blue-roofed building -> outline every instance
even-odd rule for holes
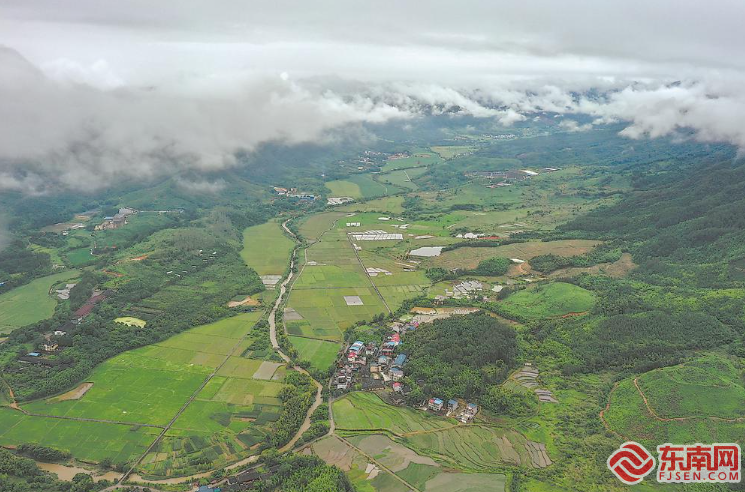
[[[452,399],[448,401],[448,412],[452,412],[456,410],[458,408],[458,404],[457,400]]]
[[[26,355],[29,357],[38,357],[41,355],[37,352],[31,352]]]
[[[428,407],[429,409],[437,412],[441,411],[444,405],[444,403],[442,399],[438,398],[431,398],[428,403]]]
[[[389,372],[389,374],[393,381],[398,381],[404,378],[404,374],[403,370],[398,367],[393,367]]]
[[[394,359],[393,366],[396,367],[401,367],[405,364],[407,357],[405,354],[400,354]]]
[[[213,488],[203,485],[201,486],[200,486],[197,492],[221,492],[221,488]]]
[[[387,365],[389,361],[389,359],[388,357],[383,355],[383,356],[378,357],[378,365],[383,366],[383,365]]]

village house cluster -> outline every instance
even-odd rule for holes
[[[455,418],[464,423],[470,423],[478,412],[478,405],[474,403],[466,403],[465,405],[461,405],[458,400],[453,399],[449,399],[446,406],[443,399],[434,397],[428,400],[427,405],[427,409],[435,413]]]
[[[282,196],[290,198],[297,198],[303,200],[308,200],[312,201],[316,199],[316,196],[313,194],[299,192],[297,188],[272,187],[274,191],[278,196]]]
[[[391,325],[391,331],[381,343],[356,341],[349,346],[337,363],[337,368],[332,381],[332,388],[341,393],[351,390],[358,383],[363,390],[380,390],[388,387],[393,390],[394,395],[400,398],[404,392],[404,387],[401,381],[404,376],[403,368],[407,360],[407,356],[399,350],[403,332],[416,329],[417,324],[396,322]]]
[[[127,224],[128,217],[137,213],[137,211],[133,209],[124,207],[119,209],[118,213],[113,216],[108,216],[104,218],[103,222],[95,227],[96,231],[108,230],[117,229]]]
[[[42,337],[42,341],[37,345],[36,350],[28,353],[24,356],[19,357],[19,361],[25,364],[39,365],[52,367],[62,365],[62,362],[53,356],[64,347],[64,340],[70,332],[74,332],[77,328],[77,325],[82,322],[84,318],[90,314],[96,305],[112,295],[114,291],[108,290],[104,291],[94,290],[90,298],[78,309],[73,313],[70,320],[60,327],[52,332],[44,333]]]
[[[395,404],[403,404],[408,390],[403,381],[405,375],[404,368],[408,360],[407,354],[403,352],[402,340],[408,332],[416,330],[422,322],[427,322],[428,318],[418,315],[411,319],[397,321],[389,324],[389,331],[382,343],[356,341],[349,346],[337,362],[337,367],[331,382],[331,389],[338,394],[357,389],[368,391],[384,391],[388,400]],[[443,399],[435,397],[420,403],[420,408],[439,414],[455,418],[464,423],[470,422],[479,410],[475,403],[460,403],[456,400],[448,400],[447,405]]]
[[[487,179],[491,181],[494,180],[500,180],[496,183],[492,183],[485,185],[489,188],[494,188],[507,186],[511,186],[515,182],[519,182],[538,175],[541,173],[528,169],[523,169],[521,170],[487,171],[474,171],[463,173],[466,177]],[[557,171],[561,168],[548,167],[544,167],[541,172],[548,173]]]

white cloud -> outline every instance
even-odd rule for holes
[[[59,83],[46,78],[11,53],[5,53],[4,63],[0,63],[0,98],[11,103],[0,105],[0,187],[39,193],[50,187],[77,189],[95,189],[122,179],[147,179],[186,170],[214,171],[235,165],[233,153],[239,149],[251,150],[258,144],[276,140],[290,144],[317,141],[330,129],[367,122],[374,123],[411,116],[397,108],[365,97],[343,98],[332,92],[314,92],[290,81],[262,78],[242,82],[230,93],[221,92],[212,96],[185,97],[166,94],[159,90],[123,89],[104,91],[86,85]]]
[[[103,2],[96,0],[6,0],[0,4],[0,42],[21,50],[34,64],[30,65],[0,49],[0,188],[40,192],[50,188],[96,188],[121,179],[146,178],[192,170],[215,170],[235,165],[232,152],[270,141],[293,143],[328,140],[330,129],[365,135],[358,125],[428,114],[468,114],[509,126],[541,112],[591,115],[594,125],[621,120],[629,123],[623,134],[630,138],[652,138],[692,130],[697,139],[727,142],[745,148],[745,33],[740,24],[745,15],[745,2],[720,0],[712,4],[691,0],[612,0],[588,6],[585,0],[513,2],[493,0],[464,0],[455,15],[452,3],[441,0],[384,4],[360,0],[321,0],[307,5],[285,0],[256,0],[249,9],[242,0],[226,0],[218,7],[202,0],[160,0],[156,10],[149,1]],[[587,131],[590,127],[567,119],[560,123],[567,131]]]
[[[118,88],[125,85],[124,81],[117,75],[113,71],[106,60],[99,60],[88,66],[84,66],[72,60],[64,58],[60,58],[46,63],[41,66],[42,71],[52,79],[61,82],[65,82],[88,85],[97,88],[106,90]]]

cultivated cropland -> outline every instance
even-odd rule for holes
[[[734,452],[745,444],[745,36],[745,2],[674,0],[408,2],[186,1],[7,0],[0,3],[0,492],[743,492]]]

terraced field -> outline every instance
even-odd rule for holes
[[[633,378],[629,378],[620,382],[610,396],[610,404],[603,416],[605,422],[611,430],[617,433],[625,439],[631,439],[651,446],[656,443],[665,442],[729,442],[736,441],[745,435],[745,422],[706,418],[682,418],[678,420],[661,420],[650,413],[641,395],[634,384]],[[712,401],[712,411],[716,412],[716,401]]]
[[[506,429],[474,425],[460,426],[431,433],[423,433],[407,436],[405,442],[412,447],[425,453],[448,458],[453,466],[486,471],[510,465],[532,468],[543,468],[550,465],[551,461],[543,444],[529,440],[520,433]]]
[[[374,457],[376,462],[386,469],[391,471],[418,489],[425,492],[454,491],[479,491],[483,490],[498,491],[505,490],[506,476],[502,474],[490,473],[458,473],[451,470],[445,471],[439,463],[428,456],[421,455],[384,435],[351,436],[348,441],[368,455]]]
[[[426,412],[417,410],[407,407],[395,407],[384,402],[376,394],[363,392],[353,392],[333,402],[333,409],[337,430],[386,430],[398,435],[402,435],[414,432],[429,431],[451,427],[457,424],[457,420],[438,417]]]

